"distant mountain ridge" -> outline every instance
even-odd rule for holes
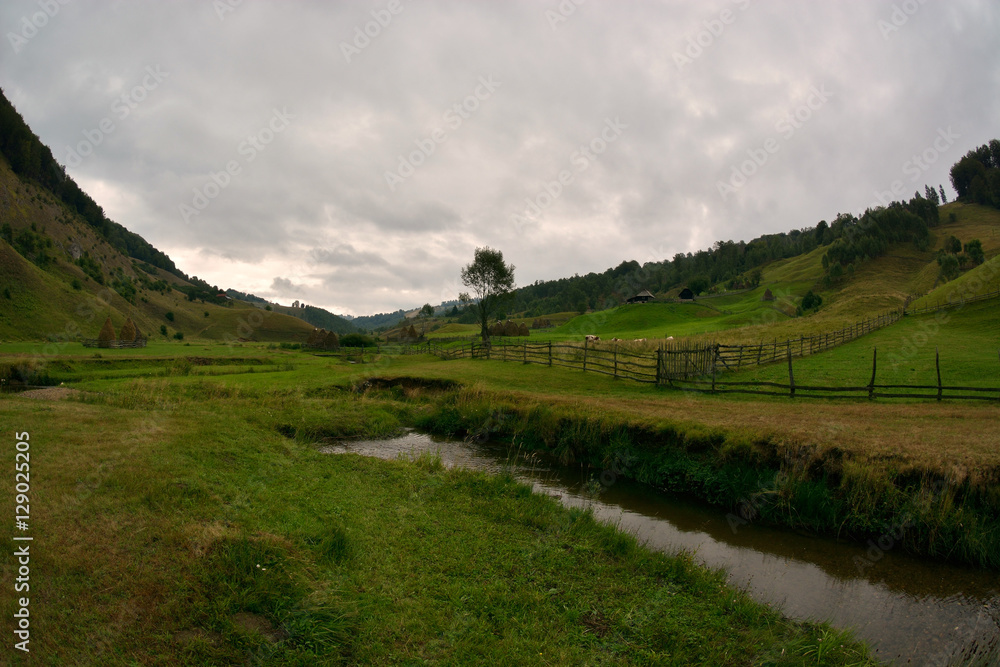
[[[233,289],[227,289],[226,294],[231,298],[257,304],[270,305],[273,311],[284,313],[303,320],[317,328],[338,333],[358,333],[358,329],[346,318],[319,307],[307,305],[299,307],[295,306],[282,306],[250,293],[246,293]]]

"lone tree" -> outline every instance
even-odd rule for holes
[[[473,262],[462,269],[461,276],[463,284],[471,289],[477,302],[471,306],[475,311],[480,328],[483,342],[489,343],[489,320],[496,314],[502,312],[504,304],[513,291],[514,285],[514,266],[505,264],[501,251],[485,247],[476,249]]]

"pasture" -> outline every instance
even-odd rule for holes
[[[432,455],[413,461],[387,461],[322,454],[317,448],[337,439],[386,437],[462,397],[444,384],[417,382],[379,389],[367,389],[366,378],[399,374],[429,378],[440,372],[470,386],[485,376],[490,384],[506,384],[501,364],[459,365],[424,356],[377,358],[364,365],[277,347],[166,344],[149,352],[72,350],[47,358],[45,371],[76,392],[63,401],[0,393],[0,419],[31,436],[32,570],[43,584],[32,598],[32,655],[45,655],[52,664],[266,664],[281,665],[433,662],[582,663],[646,664],[659,661],[743,665],[748,657],[767,664],[796,665],[822,652],[826,665],[872,664],[863,646],[826,626],[791,622],[727,586],[722,576],[694,565],[691,557],[656,554],[580,510],[569,510],[507,477],[444,469]],[[585,375],[583,385],[603,394],[610,385]],[[0,601],[0,613],[13,614],[11,595]],[[574,385],[579,373],[547,377]],[[3,586],[11,587],[14,570],[0,570]]]

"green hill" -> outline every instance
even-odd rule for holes
[[[536,340],[579,340],[588,333],[607,338],[659,340],[671,336],[698,342],[751,343],[835,330],[904,306],[910,300],[914,307],[946,299],[949,294],[980,293],[1000,289],[1000,272],[992,268],[1000,259],[1000,211],[985,206],[950,203],[939,208],[944,222],[932,229],[928,249],[920,250],[911,243],[892,243],[886,254],[857,264],[856,269],[835,283],[827,284],[822,260],[827,248],[823,245],[796,256],[777,260],[762,267],[760,285],[752,290],[719,293],[687,304],[660,300],[644,304],[624,305],[580,315],[553,330],[531,333]],[[940,283],[937,255],[951,235],[965,242],[979,238],[988,262],[965,271],[956,279]],[[816,311],[797,317],[797,308],[809,290],[823,298],[821,307]],[[771,291],[774,301],[763,300],[766,289]]]
[[[308,305],[300,307],[273,305],[273,311],[301,319],[315,328],[323,329],[340,334],[358,333],[359,329],[349,321],[326,310],[315,306]]]
[[[285,314],[268,312],[243,302],[217,298],[211,286],[122,253],[107,237],[48,189],[15,174],[8,161],[0,155],[0,340],[14,341],[43,340],[55,342],[95,337],[109,315],[117,332],[129,317],[146,337],[165,339],[178,336],[222,341],[244,339],[276,341],[303,341],[313,327],[300,319]]]

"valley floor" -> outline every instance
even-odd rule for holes
[[[48,359],[48,372],[79,392],[47,390],[38,398],[10,393],[0,395],[0,419],[8,428],[8,451],[15,451],[15,432],[30,450],[29,531],[4,530],[8,538],[30,535],[30,654],[5,647],[10,664],[70,664],[239,664],[286,665],[403,663],[481,664],[701,664],[724,665],[872,664],[864,648],[828,626],[794,623],[727,586],[721,574],[705,571],[686,556],[658,555],[580,510],[570,510],[507,477],[445,469],[432,457],[396,462],[319,454],[317,444],[334,439],[384,436],[434,417],[434,411],[498,384],[512,390],[497,365],[449,363],[423,357],[380,359],[361,365],[294,352],[250,347],[227,351],[177,345],[170,356],[145,357],[121,351],[83,352]],[[577,410],[589,410],[602,388],[593,377],[578,375],[558,381],[577,384],[560,399]],[[433,381],[365,386],[365,377],[397,375],[430,378],[450,376],[473,389]],[[13,591],[18,571],[9,557],[0,564],[0,589]],[[662,400],[651,395],[633,399],[636,418]],[[10,594],[0,597],[0,612],[11,619],[20,603]],[[15,497],[12,473],[2,483],[4,497]],[[614,398],[624,415],[625,396]]]

